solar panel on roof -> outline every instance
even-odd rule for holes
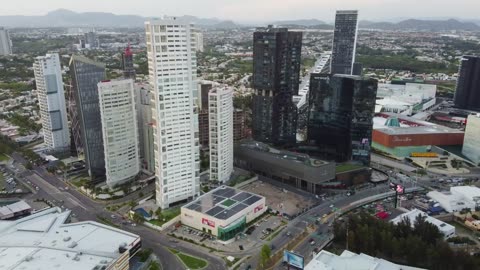
[[[194,203],[192,204],[191,204],[185,207],[187,207],[187,208],[192,210],[196,210],[201,207],[198,203]]]
[[[230,210],[226,210],[224,211],[219,213],[214,217],[221,219],[227,219],[231,217],[237,213],[239,212],[237,211]]]
[[[225,208],[224,208],[220,206],[216,206],[214,207],[204,213],[211,216],[214,216],[220,212],[224,211]]]
[[[228,198],[229,198],[235,195],[236,193],[237,192],[233,189],[229,188],[224,188],[215,191],[214,194]]]
[[[234,200],[238,201],[242,201],[252,196],[251,194],[244,192],[240,192],[242,193],[239,193],[233,197],[231,198]]]
[[[249,198],[243,201],[243,203],[248,204],[246,205],[251,205],[256,202],[260,200],[261,198],[255,195],[254,195]]]
[[[242,210],[246,208],[248,206],[244,204],[238,204],[236,205],[230,209],[232,211],[236,213],[237,213]]]

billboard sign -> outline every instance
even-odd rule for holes
[[[205,218],[202,218],[202,224],[207,225],[211,227],[215,227],[215,222],[213,221],[211,221]]]
[[[283,261],[287,263],[289,265],[295,267],[299,269],[304,269],[304,257],[301,256],[287,250],[284,250],[284,252]]]
[[[399,194],[403,194],[405,190],[404,186],[403,186],[399,184],[394,183],[390,183],[389,186],[390,190],[394,191]]]
[[[260,205],[254,208],[254,213],[256,213],[261,210],[263,209],[263,205]]]

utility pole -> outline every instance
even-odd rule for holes
[[[346,250],[348,250],[348,245],[349,239],[348,240],[349,227],[348,229],[349,225],[349,220],[347,217],[346,232]]]

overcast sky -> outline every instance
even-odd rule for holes
[[[192,15],[200,17],[214,17],[233,20],[237,22],[263,22],[276,20],[297,19],[307,19],[314,18],[326,21],[333,21],[335,9],[358,9],[360,13],[360,19],[387,20],[391,18],[395,19],[402,18],[427,18],[440,17],[479,18],[480,6],[480,0],[127,0],[1,0],[0,15],[43,15],[50,11],[61,8],[68,9],[78,12],[97,11],[119,14],[132,14],[146,16],[177,15]]]

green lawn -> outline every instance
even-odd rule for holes
[[[173,208],[165,210],[162,210],[161,214],[157,219],[153,219],[149,221],[147,221],[151,223],[158,226],[161,226],[167,222],[174,218],[180,214],[180,207],[176,207],[178,208]]]
[[[235,203],[236,201],[229,199],[227,199],[220,204],[224,205],[222,206],[229,207]]]
[[[197,269],[201,269],[205,268],[208,264],[208,262],[202,259],[185,254],[180,252],[180,251],[170,248],[168,248],[170,252],[174,254],[184,263],[186,267],[193,270]]]
[[[4,190],[3,189],[5,186],[5,182],[4,178],[3,173],[0,173],[0,190]]]
[[[5,161],[9,160],[9,156],[8,158],[5,154],[0,153],[0,163],[1,161]]]
[[[364,167],[365,166],[350,164],[342,164],[337,166],[336,167],[336,173],[346,172],[349,171],[359,169]]]

